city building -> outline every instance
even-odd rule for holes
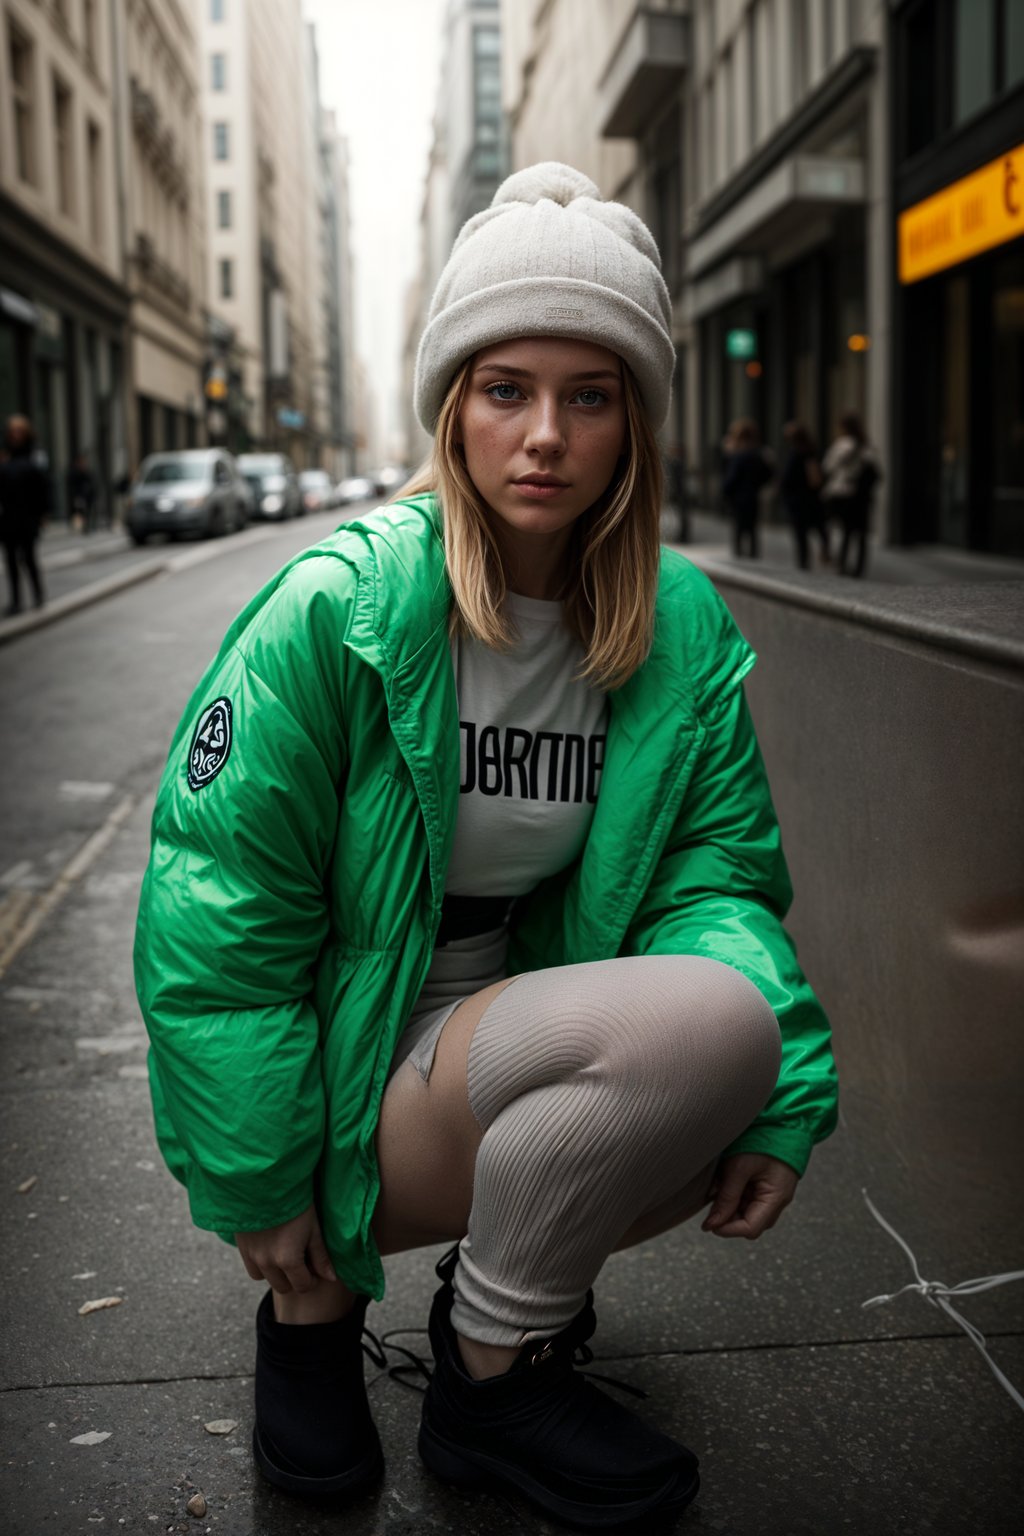
[[[437,101],[420,218],[421,271],[407,294],[407,323],[403,340],[402,378],[411,380],[416,352],[436,283],[460,228],[470,217],[488,206],[509,165],[502,107],[502,37],[503,13],[498,0],[450,0],[445,15]],[[403,397],[405,450],[409,462],[418,463],[430,444],[411,410],[411,391]]]
[[[115,40],[116,78],[128,86],[113,92],[125,223],[125,268],[130,298],[130,365],[129,456],[133,468],[154,451],[196,446],[206,440],[202,387],[206,340],[206,221],[204,164],[199,107],[199,41],[194,8],[178,0],[125,0],[108,12],[119,22]]]
[[[328,342],[329,410],[328,451],[332,462],[329,466],[339,479],[356,473],[355,409],[354,290],[354,266],[351,249],[351,206],[349,182],[349,158],[347,141],[338,131],[334,113],[325,110],[322,116],[321,153],[324,159],[327,217],[325,227],[326,249],[326,276],[331,290],[327,305],[330,327]]]
[[[0,418],[21,411],[31,418],[52,479],[58,517],[67,514],[67,473],[74,458],[84,453],[96,478],[100,516],[110,514],[114,487],[130,467],[125,406],[130,302],[124,267],[125,218],[115,148],[119,125],[115,109],[119,8],[89,0],[41,5],[28,0],[0,0],[0,363]]]
[[[880,55],[884,37],[884,7],[841,0],[754,0],[728,5],[699,0],[691,9],[686,169],[685,304],[697,344],[687,376],[687,436],[702,498],[712,505],[717,499],[722,439],[730,421],[745,416],[758,422],[765,442],[779,449],[785,422],[799,419],[822,448],[836,435],[839,415],[850,410],[860,413],[886,467],[892,459],[888,381],[891,216],[885,82]]]
[[[896,270],[893,407],[900,452],[893,465],[896,536],[903,542],[935,542],[1024,557],[1024,207],[1024,6],[1014,0],[910,0],[891,9]]]
[[[229,360],[211,357],[207,383],[209,436],[237,449],[252,444],[290,453],[297,467],[319,463],[322,433],[313,335],[321,317],[322,289],[315,249],[318,244],[318,158],[309,91],[309,46],[299,0],[201,0],[204,65],[203,116],[211,218],[208,251],[210,308],[238,359],[237,384]],[[244,422],[244,432],[232,429],[232,421]]]

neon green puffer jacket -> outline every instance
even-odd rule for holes
[[[381,1297],[384,1273],[369,1230],[378,1189],[374,1134],[390,1055],[427,972],[438,922],[459,794],[459,728],[447,627],[450,604],[435,498],[429,496],[385,507],[300,554],[253,599],[233,625],[190,702],[173,742],[154,813],[152,853],[142,891],[135,952],[137,990],[151,1039],[150,1074],[158,1140],[171,1171],[187,1186],[194,1222],[223,1235],[281,1224],[317,1200],[331,1257],[350,1288]],[[510,958],[514,972],[628,954],[692,952],[730,963],[758,985],[779,1018],[784,1048],[779,1083],[766,1108],[730,1149],[768,1152],[803,1172],[813,1145],[836,1125],[836,1083],[827,1023],[780,924],[792,895],[772,804],[740,683],[755,659],[708,580],[679,555],[663,552],[653,650],[646,664],[611,699],[601,787],[589,838],[577,863],[538,887],[517,921]]]

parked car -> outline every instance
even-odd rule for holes
[[[328,510],[336,504],[334,487],[330,475],[323,469],[315,468],[301,471],[299,475],[299,484],[305,510],[310,513]]]
[[[150,455],[144,460],[130,489],[126,518],[127,530],[134,543],[141,545],[154,533],[165,533],[172,539],[188,533],[210,538],[245,527],[246,509],[237,482],[237,473],[233,457],[223,449],[191,449]]]
[[[373,482],[365,477],[350,477],[339,482],[337,490],[338,505],[347,506],[374,498],[377,493]]]
[[[303,515],[305,510],[297,476],[293,464],[287,455],[276,453],[249,453],[238,456],[238,468],[253,487],[256,503],[255,517],[281,521]]]
[[[393,466],[387,466],[373,472],[371,476],[376,494],[383,497],[390,497],[408,477],[405,471]]]

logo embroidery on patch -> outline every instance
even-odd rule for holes
[[[188,786],[194,793],[213,780],[224,766],[230,753],[232,741],[232,705],[228,697],[219,697],[204,710],[196,727],[189,750],[188,763]]]

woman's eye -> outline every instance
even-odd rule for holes
[[[522,393],[515,384],[498,382],[487,387],[485,391],[491,398],[502,401],[512,401]]]
[[[589,388],[579,391],[574,398],[582,405],[592,407],[604,403],[607,397],[602,390],[595,388]]]

